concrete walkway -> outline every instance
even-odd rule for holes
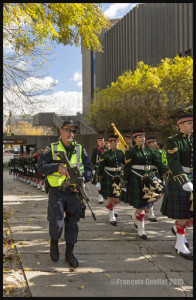
[[[184,259],[176,254],[174,248],[176,237],[169,231],[175,221],[161,215],[159,202],[155,203],[154,208],[158,223],[146,222],[147,240],[141,240],[138,236],[130,216],[134,209],[122,202],[116,207],[119,215],[117,227],[110,225],[108,219],[108,212],[105,205],[98,204],[98,194],[95,186],[88,182],[86,189],[91,201],[91,206],[97,217],[97,222],[94,221],[88,208],[86,210],[86,218],[80,220],[79,225],[80,230],[78,240],[74,252],[79,261],[79,268],[74,270],[69,268],[68,264],[64,262],[65,243],[63,237],[59,244],[60,252],[60,260],[56,262],[51,261],[49,254],[49,240],[47,216],[47,195],[36,188],[14,179],[9,174],[6,167],[3,173],[4,206],[9,215],[8,220],[17,250],[20,256],[32,297],[161,297],[193,297],[193,262]],[[193,247],[193,238],[192,229],[188,229],[186,235],[190,245],[190,251]]]

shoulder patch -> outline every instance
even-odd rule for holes
[[[177,147],[171,150],[167,150],[168,153],[172,154],[178,151],[178,148]]]

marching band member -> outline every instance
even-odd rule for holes
[[[124,154],[122,150],[117,150],[118,140],[118,135],[109,135],[110,149],[101,154],[99,161],[97,172],[97,183],[100,188],[102,194],[104,198],[107,198],[107,207],[109,211],[109,221],[111,225],[117,225],[116,217],[115,215],[114,206],[119,203],[120,189],[120,177],[122,165],[124,165]]]
[[[153,149],[153,150],[158,156],[160,160],[162,160],[161,155],[162,154],[158,151],[157,147],[157,144],[156,137],[149,137],[147,138],[146,139],[146,148],[150,148]],[[157,222],[157,220],[154,213],[153,204],[155,203],[151,202],[151,207],[149,207],[147,215],[148,216],[148,220],[153,222]]]
[[[145,230],[144,218],[149,204],[152,201],[156,201],[160,198],[161,194],[159,194],[155,191],[161,191],[162,187],[159,183],[158,178],[154,176],[153,168],[154,164],[156,166],[160,174],[162,175],[168,172],[168,168],[164,166],[162,162],[156,156],[152,149],[146,149],[144,145],[145,143],[145,132],[142,130],[133,130],[133,139],[135,143],[135,146],[125,152],[125,163],[121,194],[120,199],[126,203],[133,206],[136,209],[132,216],[134,222],[134,226],[138,229],[138,233],[139,237],[143,239],[147,239],[147,236]]]
[[[193,186],[192,182],[193,176],[193,139],[191,135],[193,131],[193,114],[185,114],[178,117],[177,124],[179,126],[180,132],[168,138],[166,148],[168,165],[170,170],[169,177],[166,185],[165,192],[161,208],[162,214],[168,216],[168,218],[176,219],[174,227],[170,230],[176,235],[176,242],[175,246],[176,252],[184,258],[191,260],[193,259],[193,254],[189,250],[187,246],[189,246],[185,235],[186,227],[191,226],[193,223],[192,199],[193,195]]]
[[[128,134],[127,134],[124,139],[127,145],[128,145],[128,149],[131,149],[129,148],[133,147],[132,140],[132,136]]]
[[[92,174],[93,172],[92,184],[96,184],[96,173],[99,161],[99,158],[102,153],[106,150],[108,150],[104,145],[104,139],[103,137],[99,137],[97,140],[97,146],[93,148],[93,150],[91,156],[91,163],[93,167],[93,169]],[[99,198],[98,199],[99,204],[103,204],[103,198],[101,194],[101,192],[98,187]]]

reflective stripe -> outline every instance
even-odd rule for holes
[[[80,164],[80,159],[81,155],[80,150],[81,149],[79,145],[76,145],[77,161],[77,164]]]
[[[56,160],[58,160],[57,154],[57,150],[58,144],[54,144],[53,147],[53,151],[54,151],[53,155],[53,159]]]

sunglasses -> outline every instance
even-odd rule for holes
[[[71,132],[75,134],[76,134],[76,130],[72,130],[68,128],[62,128],[63,131],[64,129],[67,133],[71,133]]]

